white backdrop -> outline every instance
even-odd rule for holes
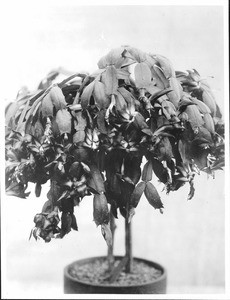
[[[73,1],[37,2],[8,1],[3,10],[3,35],[4,43],[2,56],[5,60],[4,73],[5,82],[1,90],[5,102],[13,99],[21,86],[26,85],[31,89],[36,88],[40,80],[51,70],[61,66],[71,71],[92,71],[96,69],[98,59],[112,48],[122,45],[130,45],[149,52],[165,55],[170,59],[177,70],[196,68],[202,76],[208,78],[223,112],[225,112],[224,99],[224,69],[223,6],[194,5],[180,6],[129,5],[105,6],[77,6]],[[165,207],[163,215],[152,209],[144,198],[137,208],[133,226],[134,238],[134,255],[156,261],[164,265],[168,271],[168,292],[181,294],[202,293],[224,293],[225,277],[225,195],[225,172],[217,172],[215,180],[203,174],[196,178],[196,193],[194,199],[187,201],[188,187],[184,187],[180,192],[167,195],[163,192],[161,197]],[[63,297],[63,269],[65,265],[79,258],[106,254],[106,244],[92,220],[92,198],[86,198],[76,210],[79,228],[79,232],[72,232],[62,240],[55,240],[48,244],[28,240],[30,230],[33,226],[33,216],[40,211],[49,187],[45,186],[41,199],[36,199],[33,193],[28,199],[19,199],[12,197],[4,197],[2,220],[2,280],[3,296],[7,298],[16,298]],[[123,222],[120,217],[116,234],[116,254],[123,254]]]

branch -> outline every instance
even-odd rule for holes
[[[128,257],[126,256],[124,256],[117,266],[114,268],[109,277],[109,282],[111,283],[115,281],[124,267],[125,267],[128,262]]]

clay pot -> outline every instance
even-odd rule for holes
[[[81,266],[91,262],[98,259],[102,259],[104,257],[92,257],[76,261],[66,266],[64,270],[64,293],[67,294],[166,294],[166,289],[167,277],[166,270],[160,265],[154,262],[147,260],[139,258],[134,258],[136,261],[143,262],[156,269],[160,270],[162,273],[162,275],[156,279],[155,278],[144,284],[126,285],[108,284],[110,285],[102,284],[95,284],[82,281],[70,275],[69,271],[73,266],[75,270],[77,270],[77,266]],[[116,256],[116,259],[123,258],[120,256]]]

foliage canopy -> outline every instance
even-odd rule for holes
[[[113,216],[118,217],[118,211],[125,217],[131,219],[143,193],[150,205],[162,212],[163,206],[159,193],[151,181],[154,174],[165,186],[166,192],[176,191],[185,184],[190,184],[189,200],[194,196],[194,177],[200,170],[211,174],[224,166],[224,129],[221,113],[207,80],[202,78],[195,69],[183,72],[175,71],[169,60],[161,55],[148,54],[132,47],[122,47],[112,50],[98,61],[98,70],[91,74],[75,74],[58,83],[53,83],[59,72],[51,72],[39,85],[37,91],[33,92],[26,90],[19,92],[16,101],[10,103],[6,108],[6,190],[8,194],[23,198],[28,196],[27,187],[29,182],[35,183],[35,194],[39,198],[43,184],[50,180],[50,189],[41,212],[34,217],[35,227],[31,233],[36,239],[41,236],[47,243],[54,237],[63,237],[72,230],[78,229],[73,207],[78,205],[85,196],[93,194],[93,215],[96,226],[101,225],[102,233],[107,243],[111,244],[111,235],[109,225],[109,202]]]

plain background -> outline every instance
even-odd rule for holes
[[[44,76],[53,69],[61,66],[73,72],[84,71],[93,72],[97,67],[97,61],[112,48],[122,45],[130,45],[148,52],[162,54],[169,58],[177,70],[197,69],[202,77],[208,78],[216,96],[219,105],[225,115],[224,96],[224,65],[223,6],[217,5],[157,6],[153,5],[81,6],[75,5],[73,1],[27,2],[8,1],[3,10],[3,32],[2,57],[5,61],[4,67],[4,85],[1,90],[5,103],[14,98],[19,88],[26,86],[33,90]],[[190,187],[186,186],[177,193],[161,194],[165,209],[163,215],[150,207],[145,198],[141,200],[133,220],[133,241],[134,255],[159,262],[168,269],[168,294],[207,294],[224,293],[225,289],[225,172],[217,172],[215,180],[204,174],[197,176],[195,197],[190,201],[186,201]],[[106,245],[99,230],[93,222],[92,209],[92,198],[85,198],[75,210],[80,232],[72,232],[62,240],[55,240],[47,244],[42,241],[28,241],[30,231],[33,226],[33,216],[41,210],[49,187],[45,185],[40,199],[35,198],[31,184],[32,195],[27,199],[20,199],[13,197],[4,197],[2,208],[2,286],[4,298],[22,298],[63,297],[63,269],[68,263],[81,258],[106,254]],[[124,224],[120,216],[116,236],[116,254],[123,254]],[[155,182],[160,193],[162,186]]]

